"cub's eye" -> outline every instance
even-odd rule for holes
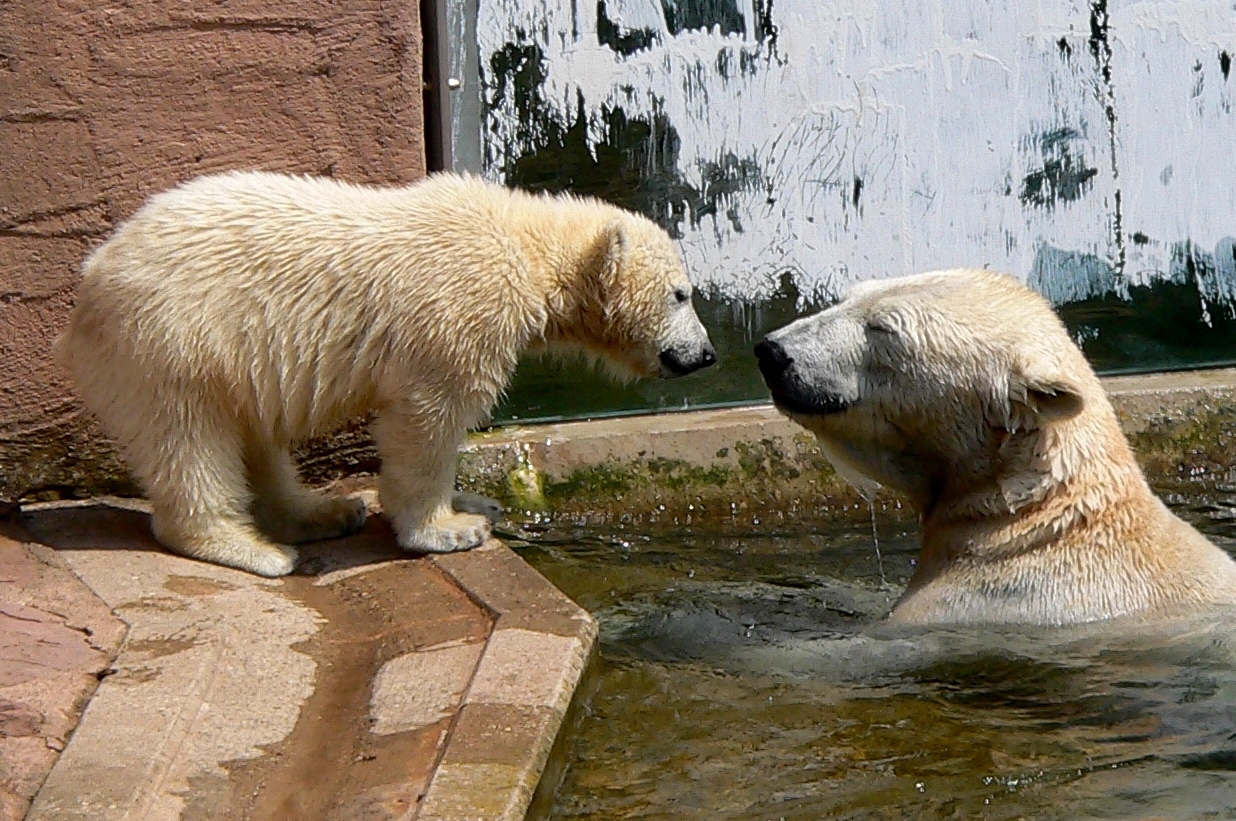
[[[677,303],[684,303],[690,300],[690,296],[686,289],[682,288],[676,288],[672,294]]]

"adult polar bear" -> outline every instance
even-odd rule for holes
[[[1163,505],[1148,488],[1099,381],[1047,302],[1008,276],[973,270],[952,270],[857,285],[838,305],[775,331],[756,347],[761,368],[778,408],[816,434],[838,471],[860,484],[874,481],[904,493],[922,515],[922,550],[916,571],[889,618],[906,623],[975,622],[1065,624],[1138,613],[1163,615],[1211,604],[1236,604],[1236,563]]]
[[[372,430],[382,462],[378,492],[402,548],[446,553],[478,546],[490,533],[487,517],[452,508],[457,449],[467,429],[485,418],[507,385],[521,353],[530,348],[582,351],[629,375],[675,377],[714,363],[716,354],[690,303],[691,285],[668,234],[642,217],[592,199],[530,195],[472,178],[443,174],[403,187],[364,187],[325,179],[236,171],[201,178],[155,196],[86,260],[75,309],[59,350],[84,399],[118,443],[154,504],[153,530],[160,543],[179,553],[273,577],[291,572],[297,553],[285,545],[344,535],[364,524],[364,503],[315,493],[300,485],[289,449],[295,441],[334,429],[350,418],[373,412]]]

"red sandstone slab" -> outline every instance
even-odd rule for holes
[[[24,817],[31,801],[43,783],[78,722],[81,712],[110,664],[125,632],[125,626],[75,575],[59,565],[46,549],[29,543],[23,530],[11,519],[0,524],[0,626],[0,821],[15,821]]]
[[[523,819],[596,638],[595,622],[496,540],[475,551],[449,557],[409,558],[396,547],[389,529],[379,517],[355,537],[306,547],[302,574],[275,581],[167,554],[152,541],[144,504],[115,501],[31,506],[28,528],[46,547],[31,547],[44,562],[63,563],[130,624],[127,637],[70,742],[35,800],[27,821],[141,819],[280,821],[291,818],[436,819]],[[57,670],[85,660],[66,627],[38,619],[23,621],[13,635],[40,637],[42,650],[22,645],[21,670],[40,665]],[[0,721],[26,735],[44,726],[25,702],[9,710],[0,701]],[[29,619],[33,603],[1,601],[0,618]],[[41,568],[26,561],[8,573],[24,589]]]

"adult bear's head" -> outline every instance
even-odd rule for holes
[[[989,484],[1000,486],[1011,509],[1040,496],[1044,484],[1064,481],[1084,456],[1086,439],[1078,428],[1094,420],[1084,409],[1107,405],[1098,380],[1047,301],[1010,277],[979,270],[953,270],[858,284],[835,306],[774,331],[755,347],[760,368],[777,407],[814,433],[837,468],[858,485],[872,481],[904,492],[923,509]]]

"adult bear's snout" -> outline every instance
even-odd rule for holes
[[[755,346],[754,351],[758,361],[759,368],[765,380],[772,387],[788,369],[794,360],[778,342],[766,338]]]
[[[803,362],[797,362],[781,343],[770,338],[766,338],[754,347],[760,371],[776,405],[783,410],[799,414],[822,415],[844,411],[857,401],[857,386],[850,381],[805,367]]]

